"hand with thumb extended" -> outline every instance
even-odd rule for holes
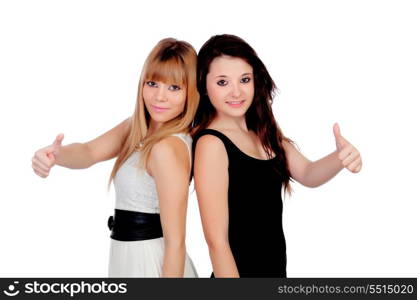
[[[337,122],[333,126],[333,132],[335,137],[336,147],[337,147],[338,157],[342,163],[345,168],[354,173],[358,173],[362,167],[362,161],[361,156],[358,150],[349,142],[341,135],[340,127]]]
[[[50,170],[55,164],[57,155],[58,155],[62,146],[62,141],[65,135],[61,133],[56,138],[52,144],[36,151],[32,160],[32,167],[35,173],[39,176],[45,179],[49,174]]]

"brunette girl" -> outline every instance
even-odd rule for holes
[[[316,187],[326,182],[336,175],[344,167],[354,173],[359,172],[362,165],[360,154],[341,134],[338,125],[334,124],[334,133],[336,141],[336,150],[320,160],[312,162],[303,156],[293,145],[292,141],[283,135],[273,115],[272,104],[275,85],[265,66],[252,48],[241,38],[231,35],[219,35],[211,38],[203,45],[198,55],[198,89],[201,97],[194,124],[193,140],[194,158],[194,179],[205,236],[208,244],[213,270],[212,277],[286,277],[286,246],[282,223],[282,190],[290,192],[289,181],[293,179],[308,187]]]

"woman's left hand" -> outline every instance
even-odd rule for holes
[[[341,135],[340,130],[338,123],[335,123],[333,127],[334,137],[335,135],[336,144],[338,155],[338,157],[342,163],[345,168],[354,173],[358,173],[362,167],[362,161],[360,153],[356,148]]]

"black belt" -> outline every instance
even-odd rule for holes
[[[114,217],[110,216],[108,220],[108,228],[112,231],[110,237],[113,239],[121,241],[132,241],[145,240],[159,238],[163,236],[162,228],[159,214],[147,213],[123,210],[115,209]]]

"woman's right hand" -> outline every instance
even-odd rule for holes
[[[57,155],[58,155],[61,148],[61,144],[65,134],[60,133],[56,138],[54,142],[50,145],[44,148],[40,149],[36,151],[32,160],[32,167],[35,173],[42,178],[46,178],[49,174],[50,170],[55,164]]]

